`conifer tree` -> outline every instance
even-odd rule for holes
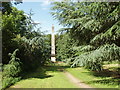
[[[120,6],[120,2],[77,2],[73,2],[69,0],[68,1],[62,2],[54,2],[53,4],[52,11],[53,9],[52,15],[58,20],[60,24],[66,27],[64,30],[70,33],[70,37],[76,41],[80,42],[78,43],[79,47],[80,47],[78,51],[79,53],[76,58],[72,58],[68,61],[72,61],[73,65],[71,66],[84,66],[92,70],[101,70],[102,64],[104,61],[108,61],[119,60],[120,58],[120,15],[120,10],[119,12]]]

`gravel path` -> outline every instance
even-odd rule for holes
[[[86,90],[95,90],[95,89],[84,83],[78,79],[68,72],[66,71],[64,71],[65,76],[73,83],[77,85],[79,89],[80,88],[84,88],[84,90],[85,90],[86,87]]]

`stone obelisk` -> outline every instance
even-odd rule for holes
[[[52,62],[56,62],[55,53],[55,37],[54,30],[54,26],[52,24],[52,28],[51,41],[51,60]]]

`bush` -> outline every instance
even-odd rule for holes
[[[34,70],[40,66],[44,65],[47,60],[49,60],[50,54],[49,55],[50,51],[50,47],[49,44],[46,43],[46,39],[45,36],[36,36],[31,39],[24,37],[26,36],[21,37],[19,34],[14,40],[16,43],[17,41],[17,45],[19,49],[19,54],[18,52],[19,58],[22,60],[20,60],[22,63],[22,70],[25,70],[22,72],[32,72],[30,71]]]
[[[3,74],[2,85],[3,90],[4,89],[8,87],[16,82],[20,80],[21,76],[20,78],[21,68],[21,64],[20,59],[16,57],[16,52],[19,50],[17,49],[11,54],[12,53],[8,54],[12,57],[9,57],[12,59],[8,62],[10,63],[6,65],[4,65],[3,70]]]
[[[22,78],[19,77],[15,78],[11,77],[5,77],[2,82],[2,89],[4,89],[17,82]]]

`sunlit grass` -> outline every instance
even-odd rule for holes
[[[42,74],[40,69],[42,68],[39,68],[36,72],[26,75],[25,79],[24,79],[19,82],[18,82],[14,85],[9,88],[77,88],[73,83],[69,82],[69,81],[62,72],[57,70],[59,68],[55,67],[46,67],[47,71],[46,74]]]
[[[0,90],[2,89],[2,64],[0,62]]]
[[[84,67],[81,67],[77,68],[69,68],[67,69],[71,74],[85,83],[93,87],[98,88],[118,88],[118,84],[120,79],[116,78],[116,74],[117,75],[115,72],[107,70],[99,72],[91,71],[89,71],[83,68]],[[115,71],[115,68],[116,64],[115,66],[112,64],[111,68],[113,65],[114,69]]]
[[[61,69],[63,69],[63,68],[69,72],[75,77],[79,79],[83,82],[89,85],[94,88],[118,88],[118,80],[120,80],[120,79],[116,78],[116,74],[115,71],[117,67],[115,67],[117,66],[112,64],[111,69],[112,67],[114,68],[109,70],[105,70],[100,72],[90,71],[87,70],[82,67],[76,68],[70,68],[67,66],[55,65],[57,66],[48,66],[44,67],[44,69],[39,68],[34,72],[30,73],[25,76],[24,75],[24,79],[12,86],[9,88],[77,88],[77,86],[76,86],[68,80],[68,77],[67,79],[64,73],[63,73]],[[106,68],[107,69],[107,65]]]
[[[2,86],[2,72],[0,70],[0,90],[1,90]]]

